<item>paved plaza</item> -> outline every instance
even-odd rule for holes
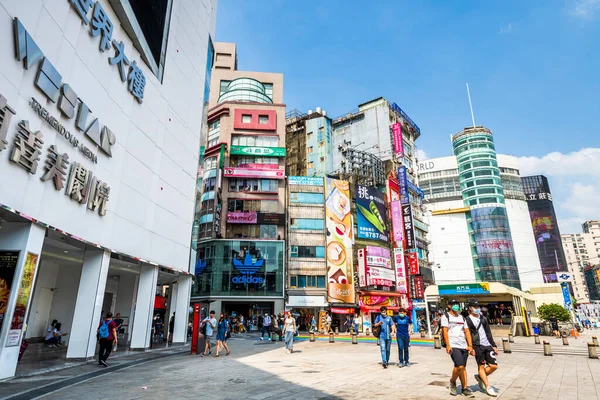
[[[325,341],[296,343],[294,354],[287,355],[281,342],[260,341],[254,336],[241,336],[230,340],[231,356],[222,355],[218,358],[194,356],[176,350],[163,355],[155,354],[151,360],[115,358],[108,369],[101,369],[92,363],[39,375],[19,378],[0,383],[0,397],[24,399],[32,398],[59,399],[241,399],[248,400],[392,398],[411,399],[450,399],[447,386],[452,365],[444,350],[437,350],[427,344],[410,346],[412,367],[399,369],[396,365],[398,359],[396,344],[392,349],[391,366],[385,371],[380,364],[379,348],[373,342],[362,342],[356,345],[339,340],[332,344]],[[581,349],[589,337],[568,345],[575,355],[557,354],[549,358],[537,351],[532,338],[516,338],[515,353],[498,355],[500,367],[491,378],[492,385],[500,391],[499,399],[595,399],[600,397],[600,362],[589,358],[576,350]],[[478,390],[473,375],[475,371],[474,361],[471,357],[468,364],[469,385],[475,392],[476,398],[489,398]],[[558,350],[561,340],[556,340],[551,343]]]

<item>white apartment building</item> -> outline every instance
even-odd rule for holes
[[[595,265],[600,263],[600,221],[587,221],[582,224],[583,233],[571,234],[562,234],[561,239],[570,272],[572,276],[572,284],[575,297],[578,303],[590,303],[588,289],[584,277],[583,268],[588,265]]]

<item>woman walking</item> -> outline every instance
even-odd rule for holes
[[[225,316],[222,312],[218,323],[217,338],[216,353],[214,357],[219,357],[219,353],[220,347],[225,348],[227,357],[230,353],[230,351],[227,345],[227,341],[229,330],[229,323],[225,317]]]
[[[286,352],[289,354],[293,352],[293,344],[294,336],[297,330],[296,323],[295,319],[292,316],[290,311],[286,312],[286,317],[284,321],[283,330],[285,336]]]

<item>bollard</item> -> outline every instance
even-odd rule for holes
[[[310,332],[310,342],[315,342],[315,334],[314,332]]]
[[[423,338],[425,338],[425,332],[423,331],[420,332],[420,337]]]
[[[510,332],[508,335],[508,340],[510,343],[514,343],[514,338],[512,334]]]
[[[331,333],[329,335],[329,343],[334,343],[334,335],[335,334]]]
[[[357,337],[357,336],[354,332],[352,335],[352,344],[358,344]]]
[[[337,326],[335,329],[335,334],[339,334],[339,329]]]
[[[503,352],[508,354],[512,353],[510,346],[509,341],[508,339],[502,339],[503,347]]]
[[[539,335],[537,334],[534,335],[535,343],[535,344],[539,344],[541,343],[540,340]]]
[[[597,347],[599,347],[599,343],[597,338],[596,336],[592,336],[592,340],[593,344]]]
[[[380,340],[381,339],[377,338],[377,346],[380,346]]]
[[[565,345],[569,345],[567,336],[564,333],[562,336],[562,344]]]
[[[552,356],[551,344],[548,342],[544,341],[543,343],[544,349],[544,355],[547,356]]]
[[[441,343],[440,336],[436,336],[438,335],[434,336],[434,348],[437,349],[441,349]]]
[[[368,328],[366,328],[365,332],[366,336],[369,336],[370,334],[370,329]]]
[[[592,343],[588,343],[588,350],[589,358],[594,359],[598,359],[598,358],[596,346],[592,341]]]
[[[276,336],[277,336],[275,332],[272,332],[271,335],[271,341],[275,342],[277,340]]]

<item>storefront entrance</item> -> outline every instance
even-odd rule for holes
[[[233,302],[223,301],[221,306],[222,312],[229,316],[235,315],[239,319],[240,315],[243,315],[245,322],[246,329],[250,332],[255,331],[260,331],[264,314],[267,313],[270,315],[276,314],[276,311],[274,307],[274,302]]]

